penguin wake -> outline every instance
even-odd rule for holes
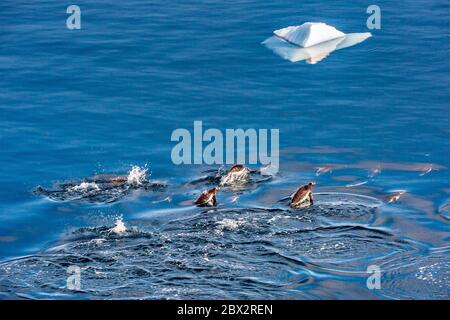
[[[160,182],[153,182],[148,180],[148,169],[144,167],[133,166],[127,175],[102,174],[98,175],[78,181],[57,184],[54,189],[49,189],[39,186],[33,190],[34,194],[46,197],[51,200],[56,201],[78,201],[92,203],[109,203],[117,201],[124,197],[134,190],[156,191],[164,189],[166,185]]]

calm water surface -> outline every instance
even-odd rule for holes
[[[309,21],[323,21],[345,32],[366,32],[366,1],[238,1],[162,2],[76,1],[82,12],[82,30],[69,31],[65,26],[66,6],[59,1],[5,1],[0,4],[0,240],[0,299],[20,298],[81,299],[106,298],[177,298],[322,299],[449,298],[450,138],[449,2],[441,1],[376,2],[382,9],[382,30],[371,30],[374,36],[359,45],[335,52],[316,65],[288,62],[260,44],[276,29]],[[280,172],[271,178],[238,190],[226,189],[218,195],[219,207],[209,210],[192,207],[190,201],[211,184],[201,178],[220,166],[177,166],[172,163],[170,134],[177,128],[193,129],[193,120],[202,120],[204,128],[280,128]],[[148,168],[151,180],[167,184],[167,188],[114,189],[114,201],[55,201],[32,193],[37,186],[49,187],[105,173],[127,174],[132,165]],[[305,210],[288,210],[282,199],[310,180],[316,181],[316,205]],[[73,265],[81,267],[81,290],[76,292],[66,289],[67,267]],[[381,290],[367,290],[367,266],[376,264],[382,271]],[[121,217],[128,230],[119,235],[108,230]],[[387,203],[385,197],[400,190],[407,191],[397,202]],[[328,172],[316,174],[317,167],[328,167]]]

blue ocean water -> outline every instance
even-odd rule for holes
[[[372,3],[365,1],[279,1],[265,3],[253,0],[152,2],[136,1],[75,1],[81,9],[81,30],[66,29],[67,5],[58,1],[3,1],[0,5],[0,182],[0,298],[235,298],[449,298],[449,230],[450,78],[448,59],[450,51],[449,2],[414,0],[404,2],[378,1],[382,14],[381,30],[366,29],[367,7]],[[243,191],[219,193],[219,209],[207,212],[188,205],[207,185],[188,184],[218,166],[172,164],[170,135],[177,127],[192,130],[194,120],[202,120],[204,128],[280,129],[280,172],[269,181]],[[335,52],[317,64],[293,63],[282,59],[260,44],[277,29],[307,21],[323,21],[345,32],[372,32],[374,36],[359,45]],[[149,168],[150,178],[168,184],[165,191],[134,190],[118,201],[102,204],[78,201],[58,202],[32,193],[37,186],[47,187],[104,173],[125,174],[135,165]],[[316,180],[316,192],[351,193],[385,201],[383,205],[371,210],[369,205],[347,197],[351,209],[318,198],[318,208],[305,212],[269,211],[284,197],[309,180]],[[65,289],[66,268],[70,264],[82,266],[82,291],[75,292]],[[379,265],[382,271],[381,290],[369,290],[366,286],[368,265]],[[112,237],[101,228],[112,226],[119,216],[133,233],[124,237]],[[400,190],[407,191],[398,202],[387,204],[384,197]],[[317,167],[330,168],[329,172],[317,174]],[[91,239],[104,239],[93,245]],[[228,200],[238,195],[238,202]]]

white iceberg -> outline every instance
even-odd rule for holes
[[[294,29],[296,27],[290,27],[274,31],[275,36],[270,37],[262,43],[267,47],[283,58],[292,62],[306,60],[307,63],[314,64],[324,59],[334,51],[353,46],[362,42],[372,36],[370,32],[364,33],[358,33],[346,34],[339,31],[333,27],[320,23],[319,24],[324,26],[317,28],[313,27],[303,28],[302,27],[311,23],[306,23]],[[330,31],[329,35],[326,31]],[[321,39],[329,39],[324,41]],[[338,36],[339,33],[343,35]],[[338,33],[334,32],[335,29]],[[315,25],[319,23],[313,23]]]
[[[299,26],[291,26],[281,29],[274,31],[275,36],[293,44],[304,48],[313,46],[320,43],[343,37],[346,34],[336,29],[336,28],[320,22],[307,22]]]

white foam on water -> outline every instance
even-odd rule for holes
[[[319,251],[325,251],[334,250],[345,249],[346,247],[345,243],[341,242],[337,241],[339,242],[333,243],[325,243],[320,246]]]
[[[445,263],[438,263],[440,262],[432,264],[420,267],[419,267],[417,272],[415,273],[415,277],[419,280],[425,281],[440,287],[447,286],[445,279],[441,279],[439,276],[439,270],[440,268],[449,270],[448,269],[449,263],[443,262]]]
[[[96,183],[94,182],[82,182],[81,184],[69,188],[69,191],[83,191],[94,190],[98,190],[100,189]]]
[[[127,183],[131,185],[143,185],[141,184],[146,181],[148,168],[144,167],[142,168],[138,166],[132,166],[132,168],[129,172],[127,178]]]
[[[118,235],[123,235],[127,230],[127,229],[123,221],[122,217],[119,217],[115,222],[115,226],[109,230],[109,232],[114,233]]]
[[[106,241],[106,239],[104,238],[97,238],[90,240],[90,242],[96,245],[100,245]]]
[[[242,220],[238,220],[228,219],[226,218],[222,220],[217,222],[216,224],[218,225],[220,229],[225,230],[223,229],[233,230],[237,229],[245,223],[246,222]]]
[[[278,220],[293,218],[291,216],[285,215],[276,215],[274,216],[267,221],[270,223],[272,223]]]

